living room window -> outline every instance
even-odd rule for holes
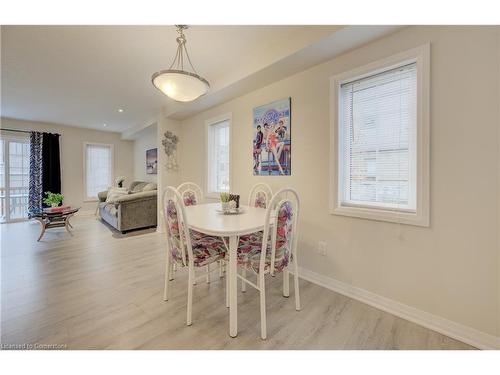
[[[215,197],[219,192],[229,192],[230,188],[230,133],[231,115],[225,115],[220,117],[207,121],[206,125],[207,131],[207,176],[206,180],[207,190],[207,196]]]
[[[113,145],[108,144],[90,143],[84,143],[84,166],[85,172],[84,176],[85,200],[89,201],[96,200],[98,192],[106,190],[112,185],[113,175]]]
[[[0,222],[8,222],[22,220],[27,218],[28,208],[29,174],[30,152],[29,138],[24,136],[14,135],[2,135],[0,137]]]
[[[428,222],[428,93],[428,45],[408,52],[332,78],[333,99],[336,109],[333,114],[334,155],[333,166],[332,212],[336,214],[426,226]]]

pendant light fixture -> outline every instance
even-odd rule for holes
[[[152,75],[152,83],[158,89],[173,100],[181,102],[190,102],[207,93],[210,87],[207,80],[198,75],[191,62],[187,51],[186,44],[187,41],[183,31],[189,27],[186,25],[176,25],[179,35],[176,39],[178,45],[176,54],[172,63],[169,69],[157,72]],[[184,64],[186,61],[189,65],[192,71],[184,70]]]

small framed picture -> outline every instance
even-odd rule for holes
[[[153,148],[146,151],[146,174],[157,174],[157,148]]]

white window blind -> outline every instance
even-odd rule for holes
[[[85,144],[85,180],[86,184],[85,188],[87,198],[92,199],[96,198],[98,192],[106,190],[112,185],[112,173],[113,175],[112,166],[112,145],[92,144]]]
[[[229,135],[230,127],[229,119],[208,125],[208,184],[207,188],[209,193],[228,192],[230,188],[229,183],[229,145],[230,139]]]
[[[366,206],[370,208],[397,209],[415,212],[416,208],[416,111],[417,73],[416,62],[342,84],[340,90],[339,145],[340,149],[339,160],[339,184],[340,204],[346,206]]]

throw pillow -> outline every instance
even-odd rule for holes
[[[113,203],[120,197],[129,193],[127,189],[125,188],[110,188],[108,191],[107,197],[106,199],[106,203]]]
[[[132,193],[142,192],[144,187],[148,184],[145,182],[137,182],[135,184],[132,189],[131,188]]]

